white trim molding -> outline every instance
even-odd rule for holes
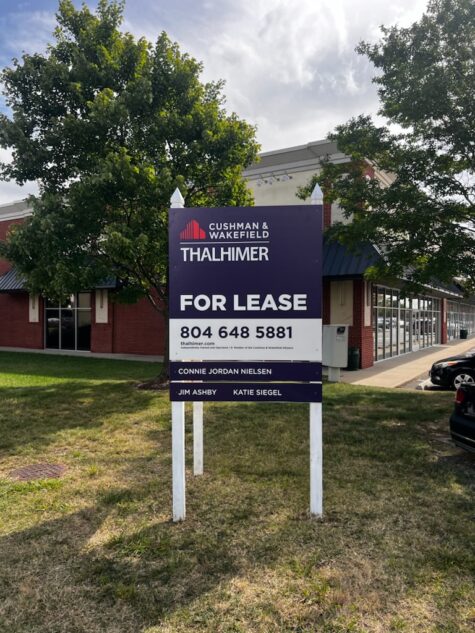
[[[95,322],[99,324],[104,324],[108,323],[108,289],[96,289],[95,294]]]
[[[27,202],[23,200],[8,203],[0,204],[0,222],[17,219],[23,219],[30,216],[33,212],[32,208],[28,206]]]
[[[29,294],[29,323],[39,323],[39,295],[33,294]]]

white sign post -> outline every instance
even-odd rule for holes
[[[203,456],[204,447],[203,436],[203,402],[193,402],[193,473],[197,476],[202,475],[204,471]]]
[[[185,519],[186,513],[186,493],[185,458],[185,403],[179,402],[172,402],[172,457],[173,465],[172,469],[173,485],[173,520],[177,522]],[[203,475],[203,402],[193,402],[193,475]],[[171,198],[171,208],[184,208],[184,200],[178,187]]]
[[[321,517],[323,513],[323,446],[322,423],[322,403],[311,403],[309,407],[309,425],[310,461],[310,514]],[[311,205],[323,205],[323,192],[317,183],[311,194]]]
[[[172,414],[172,468],[173,490],[173,521],[177,522],[185,519],[186,513],[186,506],[185,491],[186,487],[185,468],[185,402],[171,402]]]
[[[186,491],[185,458],[185,402],[171,402],[172,416],[172,455],[173,521],[177,522],[185,519],[186,513]],[[178,187],[171,198],[171,208],[184,208],[184,200]]]

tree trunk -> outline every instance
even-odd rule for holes
[[[164,303],[160,306],[149,297],[150,302],[157,312],[163,319],[164,352],[163,357],[163,364],[161,372],[156,377],[138,385],[138,389],[145,389],[156,390],[167,389],[169,384],[169,316],[168,305]]]

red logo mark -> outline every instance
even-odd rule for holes
[[[191,220],[186,226],[184,230],[180,234],[180,240],[202,240],[206,239],[206,235],[205,231],[201,228],[196,220]]]

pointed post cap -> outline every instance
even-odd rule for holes
[[[323,193],[318,183],[316,183],[311,195],[311,204],[323,204]]]
[[[173,208],[184,208],[184,205],[185,201],[178,187],[177,187],[174,192],[170,200],[172,209]]]

